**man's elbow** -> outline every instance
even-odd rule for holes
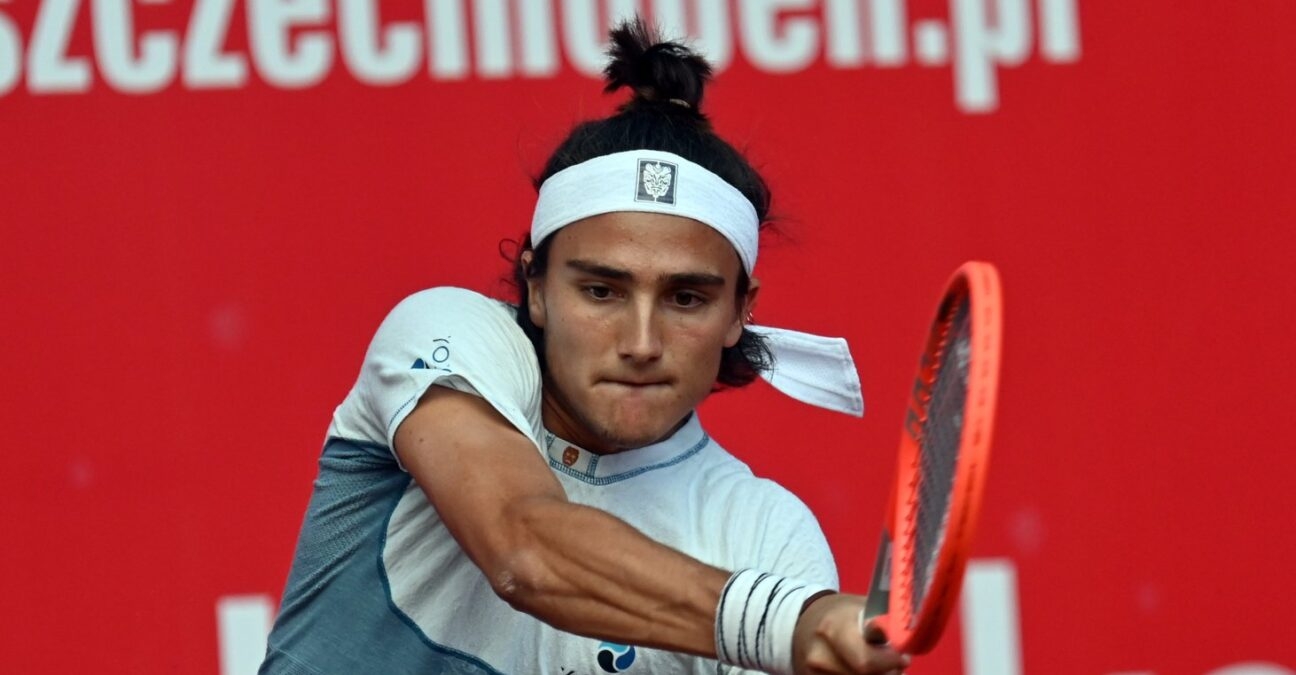
[[[495,594],[515,609],[532,614],[540,603],[539,599],[547,595],[550,584],[550,576],[543,561],[543,555],[540,551],[530,547],[525,547],[513,551],[507,556],[500,560],[489,573],[489,581]]]
[[[554,561],[539,530],[546,520],[544,510],[553,506],[548,500],[531,499],[510,505],[505,514],[506,527],[511,531],[501,553],[489,570],[484,570],[496,595],[520,612],[535,613],[543,598],[556,594],[559,576],[553,568]]]

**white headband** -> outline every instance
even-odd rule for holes
[[[654,212],[690,218],[715,229],[733,245],[749,277],[757,261],[759,222],[754,206],[740,191],[710,171],[676,154],[650,150],[635,150],[597,157],[559,171],[542,183],[531,226],[531,245],[537,246],[560,228],[585,218],[612,212]],[[785,394],[815,406],[860,416],[864,407],[858,375],[845,340],[777,328],[750,325],[746,328],[764,336],[776,363],[761,376]]]
[[[682,157],[668,152],[641,150],[601,156],[559,171],[542,184],[533,218],[531,236],[533,246],[538,244],[560,228],[578,220],[601,214],[626,211],[663,213],[691,218],[710,226],[721,234],[734,246],[747,273],[752,274],[757,258],[759,222],[752,203],[737,189],[710,171]]]

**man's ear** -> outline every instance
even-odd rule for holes
[[[534,257],[533,251],[529,250],[521,253],[520,262],[523,268],[527,286],[528,307],[524,308],[529,313],[532,324],[541,329],[545,328],[546,311],[543,294],[543,275],[532,275],[532,265]]]
[[[734,347],[741,338],[743,328],[751,321],[760,287],[759,279],[752,277],[749,282],[748,290],[739,307],[734,323],[726,334],[725,347]]]

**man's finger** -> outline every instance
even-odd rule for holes
[[[834,640],[833,645],[838,657],[850,665],[850,672],[881,675],[901,671],[909,662],[909,657],[894,650],[889,645],[886,633],[877,620],[864,620],[861,612],[859,630],[864,638],[861,642],[859,633],[840,636],[845,639]]]

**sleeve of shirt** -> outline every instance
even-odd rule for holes
[[[382,322],[369,347],[358,382],[335,416],[335,427],[351,426],[365,430],[392,449],[396,430],[431,385],[440,385],[481,396],[539,448],[542,431],[540,412],[541,382],[538,363],[533,346],[516,323],[514,310],[503,303],[464,289],[446,287],[421,291],[401,301]]]

